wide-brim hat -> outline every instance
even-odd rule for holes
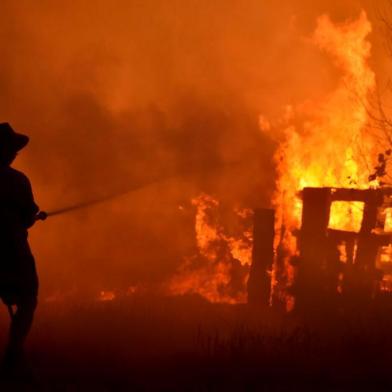
[[[0,148],[7,147],[5,148],[10,148],[15,151],[19,151],[27,145],[29,141],[29,137],[23,134],[18,133],[14,131],[14,130],[9,123],[0,123]]]

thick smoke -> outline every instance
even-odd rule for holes
[[[313,99],[328,93],[336,79],[333,67],[304,37],[313,29],[316,17],[326,11],[336,18],[356,17],[362,5],[354,1],[321,2],[316,6],[310,0],[294,2],[209,0],[81,1],[24,1],[2,0],[0,7],[2,18],[0,29],[0,117],[31,136],[31,143],[16,164],[31,177],[37,200],[43,209],[49,210],[142,186],[147,186],[107,203],[37,224],[31,234],[44,293],[122,288],[138,283],[151,284],[163,281],[172,275],[184,256],[196,246],[193,226],[194,210],[189,200],[202,192],[211,193],[228,205],[247,207],[268,206],[274,183],[273,153],[275,144],[259,131],[259,113],[275,115],[287,104]]]

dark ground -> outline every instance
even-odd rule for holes
[[[350,316],[342,315],[333,319],[326,315],[317,321],[306,325],[293,315],[280,315],[269,310],[258,310],[245,306],[211,305],[196,297],[170,298],[137,295],[109,302],[55,302],[41,304],[27,346],[29,370],[15,375],[3,374],[0,390],[21,391],[25,390],[52,391],[359,391],[392,391],[392,314],[384,308]],[[0,341],[4,346],[8,320],[5,307],[0,316]]]

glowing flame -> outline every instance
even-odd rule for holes
[[[331,208],[329,224],[329,228],[348,231],[359,232],[361,227],[362,220],[364,208],[364,202],[345,202],[337,201],[332,203]]]
[[[249,272],[249,267],[251,263],[251,233],[249,229],[241,232],[239,236],[228,235],[217,217],[217,211],[219,207],[219,202],[209,195],[203,194],[191,201],[196,208],[195,229],[198,254],[185,259],[178,273],[170,282],[170,292],[175,295],[191,293],[200,295],[211,302],[232,303],[246,302],[246,284]],[[250,215],[250,210],[236,209],[234,212],[239,219],[247,220]]]
[[[300,129],[290,125],[285,131],[285,139],[276,155],[279,174],[275,201],[277,206],[281,206],[281,198],[284,194],[283,207],[291,224],[297,227],[300,220],[301,202],[296,193],[306,187],[317,187],[328,186],[365,188],[369,186],[369,163],[366,157],[373,156],[371,152],[374,142],[366,135],[368,94],[375,88],[375,76],[367,62],[370,52],[370,45],[366,38],[371,30],[371,26],[364,12],[357,21],[339,26],[334,25],[327,16],[319,18],[317,28],[313,38],[315,44],[330,55],[342,72],[342,76],[336,89],[321,104],[306,108],[306,113],[312,117]]]
[[[365,188],[377,186],[377,182],[369,183],[369,167],[373,167],[372,160],[376,155],[375,142],[366,130],[368,123],[367,105],[370,93],[375,89],[375,75],[368,63],[371,46],[367,38],[372,29],[366,14],[362,12],[357,20],[338,25],[333,23],[328,16],[322,16],[318,19],[317,26],[312,38],[313,44],[330,56],[341,75],[335,89],[321,101],[314,103],[309,102],[296,107],[289,105],[286,110],[282,121],[286,124],[281,135],[280,145],[275,156],[278,175],[273,203],[278,212],[277,232],[282,234],[280,240],[288,258],[296,254],[296,239],[294,233],[300,226],[302,203],[298,195],[304,187],[332,187]],[[358,231],[363,212],[362,203],[336,203],[332,205],[329,227],[345,230]],[[263,132],[276,131],[262,115],[259,123]],[[286,270],[284,278],[289,284],[293,273],[286,259]],[[307,119],[299,126],[297,117]]]
[[[116,295],[114,291],[109,291],[101,290],[99,296],[99,301],[103,301],[104,302],[109,301],[113,301],[116,297]]]

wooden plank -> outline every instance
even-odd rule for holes
[[[298,270],[296,288],[296,304],[299,309],[312,309],[319,303],[323,295],[323,287],[325,279],[325,269],[327,261],[328,249],[328,240],[327,235],[331,202],[331,188],[305,188],[302,193],[303,203],[301,232],[299,238],[300,262]]]
[[[253,245],[252,256],[252,263],[248,283],[248,303],[256,305],[268,305],[271,292],[271,277],[269,271],[272,269],[274,256],[274,251],[273,247],[274,243],[274,239],[275,211],[271,209],[255,209],[254,214]]]
[[[331,201],[360,201],[365,202],[370,199],[378,198],[379,202],[377,203],[382,205],[384,197],[392,197],[392,187],[385,188],[369,189],[342,188],[327,187],[315,188],[309,187],[303,189],[303,191],[299,192],[299,196],[302,197],[305,189],[319,189],[329,190],[331,197]]]

